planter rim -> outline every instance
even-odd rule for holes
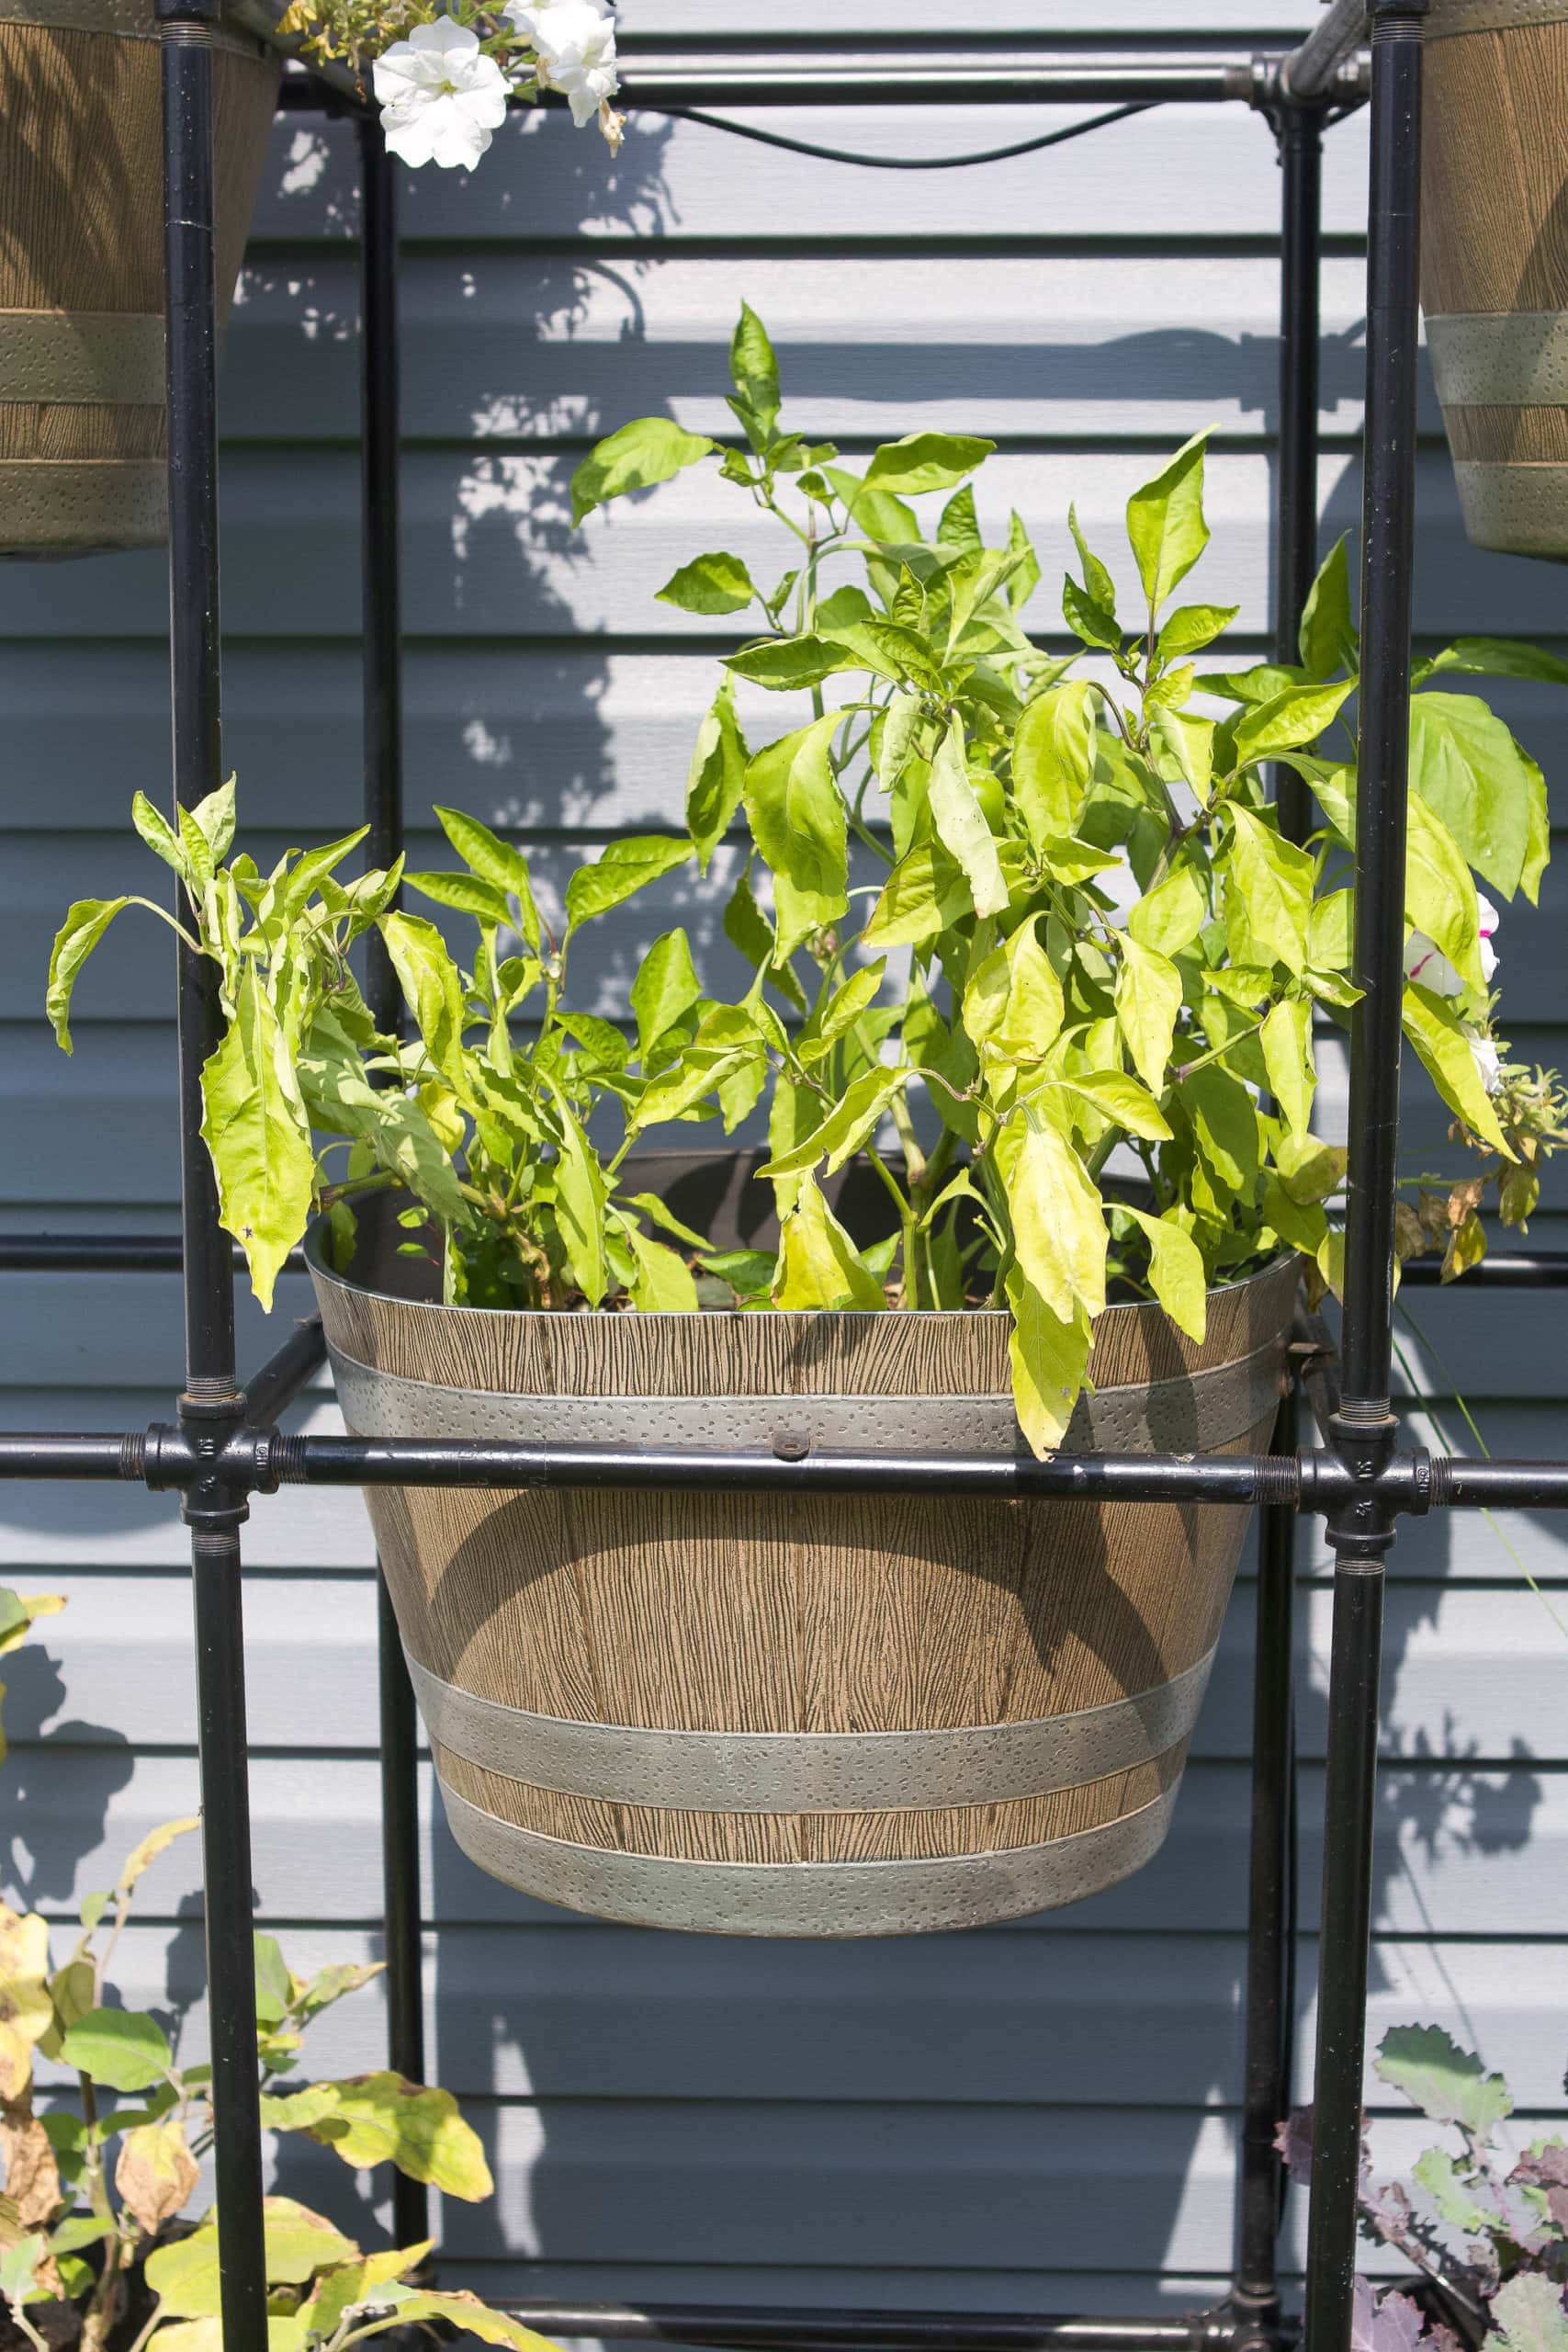
[[[560,1308],[473,1307],[437,1300],[415,1300],[339,1272],[326,1262],[322,1250],[327,1217],[313,1218],[302,1248],[313,1278],[347,1293],[400,1306],[459,1316],[477,1312],[502,1316],[521,1321],[555,1322],[600,1310]],[[871,1310],[867,1309],[750,1309],[719,1307],[697,1310],[701,1314],[716,1316],[764,1314],[775,1320],[834,1321],[869,1325],[881,1322],[884,1313],[896,1312],[907,1321],[1011,1322],[1008,1309],[993,1308]],[[1263,1283],[1300,1258],[1300,1252],[1285,1250],[1246,1276],[1209,1287],[1204,1295],[1211,1301]],[[1108,1317],[1166,1313],[1156,1300],[1124,1300],[1109,1305],[1096,1319],[1096,1329]],[[686,1310],[626,1309],[642,1325],[689,1325],[692,1317]]]

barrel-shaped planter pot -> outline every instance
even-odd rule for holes
[[[367,1499],[454,1837],[481,1869],[544,1901],[636,1924],[763,1936],[840,1937],[961,1928],[1068,1903],[1119,1881],[1153,1856],[1168,1827],[1247,1528],[1246,1510],[975,1498],[382,1488]],[[397,1260],[344,1276],[327,1270],[318,1232],[309,1250],[344,1419],[357,1434],[674,1447],[1014,1452],[1021,1444],[1009,1389],[1006,1317],[999,1314],[513,1313],[452,1307],[398,1295]],[[1275,1417],[1297,1272],[1292,1261],[1211,1295],[1208,1340],[1196,1348],[1152,1305],[1112,1306],[1098,1323],[1091,1378],[1067,1438],[1075,1451],[1265,1449]]]
[[[0,0],[0,553],[54,556],[163,544],[166,537],[161,45],[151,0]],[[280,62],[255,36],[227,20],[213,28],[218,294],[226,316],[243,256],[275,107]]]
[[[1476,546],[1556,560],[1568,559],[1568,0],[1433,0],[1426,24],[1421,288],[1428,346],[1452,455],[1467,534]]]

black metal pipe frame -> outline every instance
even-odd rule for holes
[[[1376,25],[1357,975],[1345,1387],[1343,1403],[1325,1374],[1314,1339],[1300,1360],[1326,1426],[1322,1452],[1196,1459],[1119,1455],[1048,1462],[828,1454],[786,1462],[769,1456],[374,1441],[278,1433],[275,1423],[321,1363],[318,1325],[299,1329],[253,1382],[248,1401],[234,1387],[232,1261],[198,1139],[200,1066],[215,1035],[215,1003],[197,958],[181,962],[183,1221],[180,1243],[113,1236],[0,1239],[0,1266],[102,1271],[184,1267],[187,1299],[187,1380],[176,1426],[112,1436],[0,1435],[0,1477],[121,1479],[179,1491],[193,1533],[225,2339],[228,2352],[263,2352],[265,2341],[238,1530],[251,1494],[280,1484],[719,1488],[784,1492],[1001,1492],[1042,1498],[1259,1502],[1265,1507],[1241,2256],[1235,2290],[1213,2312],[1180,2322],[1029,2315],[513,2305],[536,2324],[567,2334],[829,2352],[1195,2352],[1287,2343],[1294,2332],[1278,2310],[1272,2164],[1261,2140],[1284,2092],[1288,1733],[1281,1749],[1281,1697],[1288,1701],[1292,1514],[1322,1511],[1337,1554],[1309,2326],[1313,2352],[1339,2352],[1348,2338],[1383,1555],[1398,1515],[1439,1507],[1568,1508],[1568,1464],[1472,1462],[1397,1451],[1387,1405],[1407,692],[1419,18],[1413,8],[1382,6]],[[1286,165],[1277,626],[1288,654],[1315,548],[1316,140],[1325,110],[1355,102],[1360,64],[1325,64],[1292,90],[1288,58],[1098,58],[910,45],[838,62],[830,78],[801,49],[753,53],[741,68],[654,50],[626,96],[653,109],[737,100],[764,104],[1248,99],[1269,109]],[[165,39],[171,552],[176,796],[198,798],[219,777],[216,432],[209,28],[218,0],[157,0]],[[384,863],[400,846],[395,233],[391,173],[378,138],[365,144],[366,812]],[[393,1960],[393,2064],[418,2073],[419,1930],[412,1711],[383,1672],[389,1957]],[[1565,1261],[1523,1256],[1491,1261],[1484,1278],[1498,1284],[1563,1280]]]
[[[389,868],[403,848],[400,624],[400,346],[398,315],[397,168],[377,122],[362,112],[357,122],[362,191],[360,346],[362,491],[364,812],[367,866]],[[388,2062],[393,2071],[416,2083],[424,2078],[418,1781],[418,1727],[415,1703],[383,1567],[378,1557],[378,1668]],[[380,933],[372,930],[367,944],[366,998],[380,1029],[396,1034],[404,1018],[400,989]],[[396,2172],[392,2190],[394,2235],[400,2245],[423,2242],[431,2233],[427,2186]]]
[[[1398,1425],[1390,1408],[1403,972],[1417,369],[1422,0],[1380,0],[1373,10],[1361,619],[1353,976],[1362,994],[1352,1012],[1342,1396],[1330,1430],[1358,1489],[1327,1521],[1337,1558],[1328,1712],[1319,1997],[1305,2320],[1307,2352],[1340,2352],[1348,2340],[1356,2248],[1385,1555],[1395,1527],[1380,1488],[1395,1444]]]
[[[223,1033],[216,966],[179,944],[178,1035],[186,1387],[179,1401],[181,1436],[194,1461],[183,1508],[191,1531],[198,1734],[222,2335],[227,2352],[266,2352],[267,2324],[252,1921],[253,1917],[240,1542],[249,1487],[233,1479],[223,1454],[245,1405],[236,1387],[231,1244],[220,1227],[214,1171],[201,1139],[200,1069]],[[174,798],[187,808],[218,787],[221,776],[218,526],[212,32],[220,0],[156,0],[162,42],[166,294],[166,371]]]

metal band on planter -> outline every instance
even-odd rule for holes
[[[1099,1826],[1039,1846],[953,1857],[832,1863],[737,1864],[609,1851],[538,1836],[495,1818],[448,1790],[444,1792],[449,1824],[458,1846],[484,1871],[546,1901],[636,1924],[713,1933],[804,1938],[870,1936],[955,1929],[1066,1905],[1119,1882],[1153,1857],[1166,1836],[1176,1794],[1174,1787],[1145,1807]]]
[[[905,1732],[825,1734],[736,1734],[615,1725],[538,1715],[479,1697],[434,1676],[411,1656],[408,1661],[422,1714],[435,1743],[487,1770],[538,1787],[623,1804],[756,1813],[925,1809],[1004,1803],[1085,1783],[1154,1759],[1191,1734],[1215,1656],[1212,1648],[1193,1668],[1136,1697],[1032,1721]]]
[[[792,1394],[777,1396],[603,1396],[593,1399],[592,1442],[703,1451],[716,1442],[737,1448],[771,1448],[783,1440],[803,1450],[952,1451],[1013,1455],[1023,1446],[1011,1396],[886,1396]],[[1278,1395],[1280,1350],[1273,1340],[1247,1357],[1179,1380],[1115,1385],[1080,1397],[1064,1442],[1064,1452],[1210,1451],[1254,1426]],[[334,1345],[330,1351],[340,1400],[350,1427],[381,1436],[431,1438],[459,1435],[547,1445],[581,1442],[584,1423],[582,1398],[468,1391],[364,1365]]]
[[[1545,27],[1568,21],[1568,0],[1436,0],[1423,27],[1426,43],[1467,34]]]

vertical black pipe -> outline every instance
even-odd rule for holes
[[[267,2332],[252,1918],[253,1911],[239,1527],[246,1513],[245,1496],[213,1471],[188,1493],[185,1513],[191,1530],[222,2335],[226,2352],[266,2352]],[[220,784],[221,759],[217,480],[215,236],[211,33],[218,0],[157,0],[163,52],[174,796],[176,806],[192,807]],[[180,1419],[202,1452],[214,1453],[243,1408],[236,1391],[231,1245],[220,1227],[213,1171],[201,1138],[200,1070],[223,1029],[214,966],[180,945],[178,1013],[186,1377]]]
[[[1275,2335],[1280,2317],[1277,2251],[1285,2178],[1273,2137],[1290,2101],[1293,2032],[1296,1851],[1293,1661],[1296,1513],[1275,1506],[1261,1512],[1255,1664],[1245,2057],[1236,2271],[1230,2301],[1245,2341]],[[1274,587],[1275,659],[1286,666],[1299,661],[1298,637],[1316,560],[1320,301],[1322,107],[1281,100],[1272,112],[1281,173],[1281,251]],[[1273,773],[1281,831],[1300,843],[1311,830],[1311,796],[1295,772],[1280,765]],[[1297,1410],[1293,1394],[1282,1403],[1274,1445],[1289,1454],[1298,1447]]]
[[[403,847],[400,631],[397,167],[375,119],[363,115],[358,123],[362,187],[361,284],[361,380],[364,797],[367,865],[389,867]],[[378,1564],[378,1623],[384,1910],[389,2064],[410,2080],[423,2080],[423,1972],[416,1711],[389,1594]],[[367,998],[380,1028],[395,1033],[402,1023],[401,995],[378,932],[367,943]],[[429,2235],[429,2191],[400,2173],[393,2179],[393,2222],[399,2244],[417,2243]]]
[[[1351,1068],[1341,1409],[1333,1421],[1336,1442],[1364,1489],[1329,1525],[1337,1557],[1328,1717],[1314,2137],[1307,2272],[1306,2352],[1343,2352],[1348,2342],[1355,2256],[1367,1967],[1376,1797],[1376,1749],[1385,1561],[1393,1529],[1370,1487],[1393,1447],[1396,1425],[1389,1409],[1403,956],[1415,482],[1422,0],[1379,0],[1373,21],[1365,457],[1354,978],[1363,995],[1351,1014]]]

